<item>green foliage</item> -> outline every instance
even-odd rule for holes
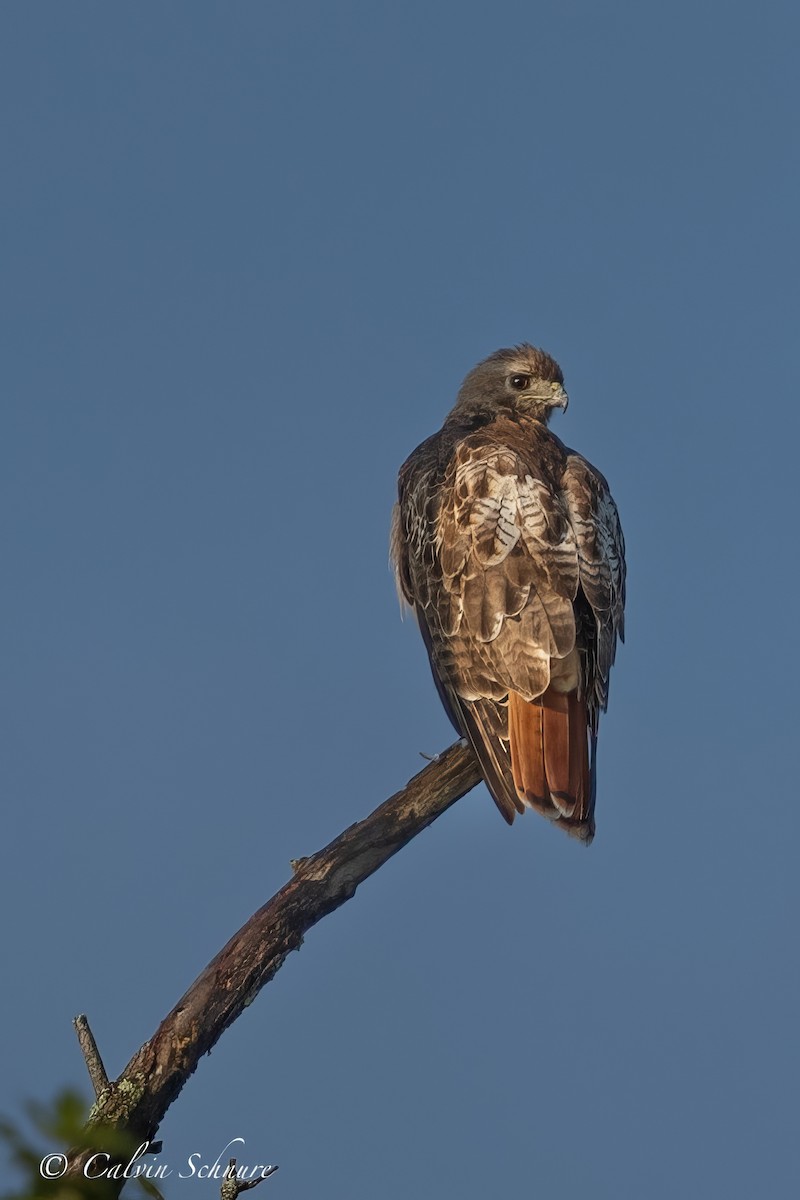
[[[0,1117],[0,1144],[4,1144],[21,1180],[21,1189],[0,1193],[0,1200],[110,1200],[118,1195],[119,1185],[107,1178],[86,1179],[81,1176],[75,1179],[47,1178],[46,1174],[57,1175],[64,1160],[88,1148],[99,1154],[110,1156],[97,1161],[102,1164],[117,1162],[126,1164],[136,1152],[139,1142],[134,1135],[107,1127],[93,1126],[87,1137],[88,1104],[77,1092],[65,1089],[48,1106],[34,1101],[25,1104],[23,1122],[16,1122],[5,1116]],[[141,1177],[127,1183],[127,1188],[136,1185],[150,1198],[162,1200],[161,1194],[151,1181]]]

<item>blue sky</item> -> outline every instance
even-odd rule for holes
[[[223,942],[288,878],[289,860],[314,851],[393,792],[452,739],[413,622],[401,624],[386,556],[397,466],[442,420],[467,369],[496,347],[530,339],[560,360],[572,402],[554,428],[607,474],[622,513],[629,554],[628,640],[619,657],[600,743],[597,840],[587,852],[530,814],[509,830],[479,787],[322,923],[199,1068],[163,1123],[164,1160],[178,1170],[194,1152],[210,1162],[232,1137],[246,1138],[241,1161],[281,1164],[267,1188],[283,1198],[544,1195],[551,1199],[788,1196],[798,1186],[795,1139],[798,1060],[796,687],[798,302],[797,13],[790,4],[405,3],[195,3],[170,5],[10,4],[2,8],[3,312],[2,498],[6,861],[0,880],[7,974],[1,1110],[69,1084],[89,1089],[69,1021],[87,1011],[110,1073],[117,1074]],[[211,1195],[210,1184],[169,1179],[167,1200]]]

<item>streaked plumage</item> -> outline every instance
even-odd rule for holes
[[[441,430],[421,444],[401,467],[392,531],[392,554],[400,595],[414,610],[427,648],[437,689],[453,724],[473,745],[491,794],[508,823],[529,805],[588,843],[594,834],[595,758],[599,714],[607,707],[609,674],[623,629],[625,582],[624,543],[617,511],[604,476],[546,428],[553,407],[567,408],[561,369],[544,351],[523,345],[492,354],[469,373]]]

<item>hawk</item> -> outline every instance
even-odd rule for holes
[[[625,588],[624,541],[617,510],[604,476],[579,454],[565,446],[547,427],[554,409],[568,408],[560,366],[543,350],[524,344],[492,353],[468,374],[441,429],[418,446],[400,469],[390,549],[400,596],[415,612],[440,697],[457,731],[471,742],[493,800],[508,823],[530,806],[588,844],[595,831],[596,751],[599,715],[607,706],[610,671],[623,627]]]

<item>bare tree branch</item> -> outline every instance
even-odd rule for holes
[[[290,952],[299,948],[307,930],[354,895],[358,886],[481,780],[480,771],[472,750],[462,743],[455,743],[369,816],[349,828],[322,850],[293,864],[294,877],[236,933],[199,976],[152,1036],[133,1057],[119,1079],[102,1093],[92,1111],[90,1122],[125,1129],[150,1142],[168,1109],[200,1060],[277,972]],[[79,1174],[91,1150],[71,1155],[70,1176]]]
[[[109,1080],[86,1016],[80,1014],[74,1018],[73,1023],[96,1097],[98,1098],[109,1084]]]
[[[259,1175],[252,1179],[245,1181],[238,1179],[236,1173],[237,1158],[231,1158],[225,1172],[220,1190],[221,1200],[235,1200],[242,1191],[249,1190],[256,1186],[265,1179],[268,1178],[278,1170],[278,1165],[264,1167]]]

